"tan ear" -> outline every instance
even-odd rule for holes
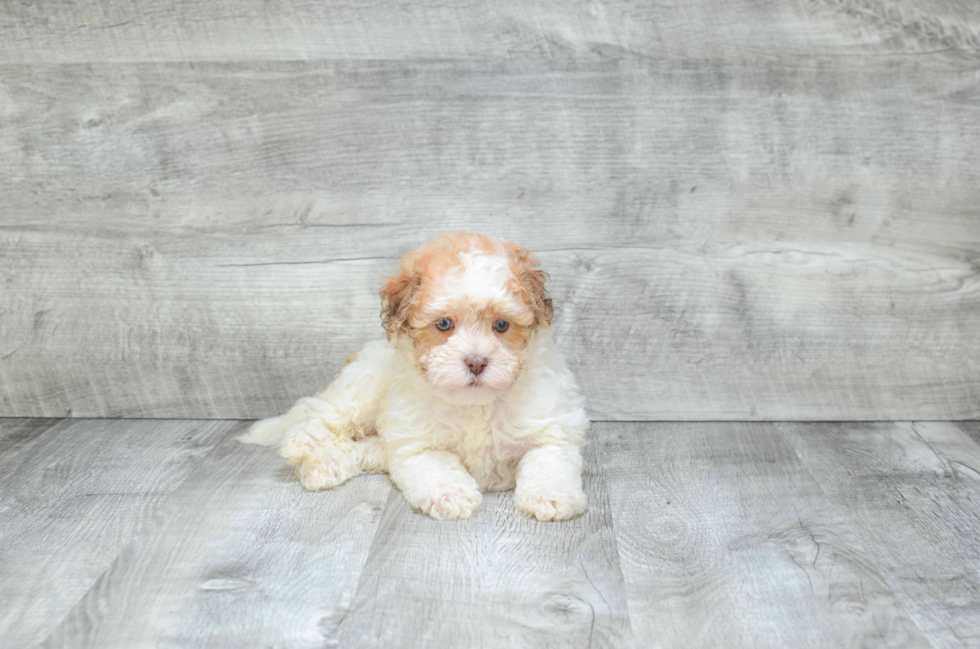
[[[546,283],[549,278],[548,272],[538,269],[527,269],[519,278],[522,284],[526,286],[529,298],[528,302],[534,313],[538,324],[550,325],[553,315],[553,307],[551,298],[547,296]]]
[[[549,278],[548,273],[538,268],[538,261],[524,248],[508,242],[507,247],[511,262],[511,269],[518,281],[518,292],[535,315],[535,325],[550,325],[553,314],[552,300],[547,294],[546,284]]]
[[[409,272],[403,265],[401,272],[387,279],[380,291],[382,303],[381,319],[389,339],[405,328],[410,309],[421,282],[421,277],[416,273]]]

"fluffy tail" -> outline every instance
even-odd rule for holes
[[[292,425],[289,420],[289,414],[278,416],[257,421],[252,424],[247,432],[235,438],[239,442],[247,444],[255,444],[267,446],[276,446],[280,445],[288,429]]]
[[[327,407],[326,403],[317,397],[307,397],[299,400],[288,413],[254,422],[246,433],[236,438],[241,443],[269,446],[280,446],[289,430],[295,425],[304,425],[322,416]]]
[[[385,340],[369,342],[326,389],[312,396],[299,399],[287,414],[255,422],[245,434],[237,438],[240,442],[270,446],[281,446],[288,438],[298,440],[304,436],[322,443],[332,439],[338,442],[351,442],[373,433],[383,395],[386,391],[385,374],[396,352]]]

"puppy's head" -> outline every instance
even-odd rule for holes
[[[528,251],[512,243],[473,234],[451,234],[433,240],[403,257],[399,273],[389,278],[381,290],[383,323],[389,339],[399,337],[411,349],[417,366],[427,381],[440,395],[458,403],[487,403],[511,388],[520,375],[531,335],[538,327],[549,326],[553,308],[545,290],[547,275]]]

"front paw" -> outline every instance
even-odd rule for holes
[[[433,488],[431,493],[426,494],[414,504],[417,509],[433,518],[438,520],[451,519],[468,519],[478,509],[482,501],[482,493],[477,489],[468,485],[451,484]]]
[[[515,499],[518,510],[540,521],[558,521],[571,519],[581,514],[585,511],[587,503],[587,497],[581,489],[559,490],[552,490],[545,488],[534,490],[518,490]]]

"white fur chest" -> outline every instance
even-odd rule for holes
[[[533,446],[527,435],[514,426],[510,419],[508,406],[503,400],[487,405],[458,406],[434,401],[431,412],[432,447],[456,454],[483,489],[487,491],[512,489],[515,484],[516,470],[519,459]]]

